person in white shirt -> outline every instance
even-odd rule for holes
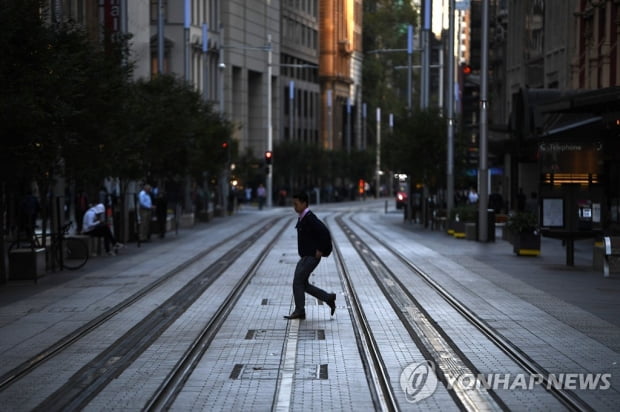
[[[100,203],[87,210],[83,217],[82,232],[84,234],[95,237],[103,237],[105,250],[108,255],[116,255],[117,251],[125,245],[118,242],[111,231],[109,227],[105,224],[104,219],[105,208],[103,204]],[[111,251],[111,245],[115,249]]]
[[[151,195],[150,195],[152,188],[149,184],[145,184],[142,191],[140,191],[139,196],[140,232],[139,234],[141,242],[148,242],[150,239],[150,227],[152,216],[153,207]]]
[[[472,204],[476,204],[478,202],[479,198],[479,196],[474,188],[470,188],[468,195],[468,203]]]

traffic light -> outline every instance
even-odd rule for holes
[[[225,162],[229,163],[231,159],[230,156],[230,146],[228,142],[229,141],[223,141],[220,146],[221,147],[220,151],[221,155],[224,158]]]
[[[265,164],[267,165],[271,165],[272,163],[273,155],[272,151],[265,151]]]
[[[463,75],[470,75],[472,73],[472,69],[470,65],[468,65],[464,64],[463,66],[462,64],[462,69]]]

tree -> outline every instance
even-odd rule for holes
[[[422,183],[433,192],[445,182],[446,136],[447,127],[445,119],[440,116],[436,108],[422,111],[417,111],[408,117],[404,110],[396,123],[393,136],[385,140],[383,150],[385,154],[384,161],[391,170],[402,172],[410,176],[410,181]]]
[[[412,2],[406,1],[398,2],[391,0],[364,1],[363,47],[366,53],[363,68],[363,100],[368,103],[369,107],[381,107],[384,113],[398,113],[407,101],[407,70],[398,70],[397,66],[405,66],[407,62],[407,25],[415,25],[417,20],[417,13],[412,6]],[[381,50],[399,50],[405,50],[401,52],[381,52]]]

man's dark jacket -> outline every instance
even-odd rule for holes
[[[300,257],[315,256],[317,250],[321,251],[324,256],[329,256],[332,250],[331,236],[328,229],[320,219],[310,211],[297,223],[296,228],[298,232],[298,252]]]

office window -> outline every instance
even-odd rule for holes
[[[150,5],[150,19],[153,24],[155,24],[158,20],[158,0],[151,0]],[[167,19],[168,1],[166,0],[162,0],[162,5],[164,17],[164,21],[168,20]]]

